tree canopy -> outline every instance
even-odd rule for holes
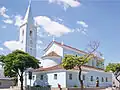
[[[120,80],[118,78],[120,75],[120,63],[110,63],[106,66],[106,70],[105,71],[107,72],[112,71],[117,81],[120,83]]]
[[[82,72],[81,74],[82,71],[81,66],[85,64],[91,59],[93,55],[92,54],[86,55],[88,54],[82,56],[72,55],[65,55],[62,61],[62,65],[65,69],[69,70],[67,69],[73,69],[74,67],[78,67],[79,71],[79,79],[81,86],[81,90],[83,90],[83,86],[84,86],[83,84],[83,80],[82,80],[81,76]]]
[[[97,49],[99,46],[99,42],[93,41],[95,42],[90,42],[89,47],[88,53],[86,52],[87,53],[83,53],[85,54],[81,56],[75,55],[65,55],[62,61],[62,66],[66,69],[74,69],[72,68],[77,67],[79,71],[79,74],[78,75],[81,86],[81,90],[83,90],[83,85],[84,87],[83,82],[83,81],[81,77],[82,73],[82,69],[81,66],[87,63],[90,59],[95,58],[97,57],[94,55],[94,54]]]
[[[91,56],[89,55],[90,56],[85,55],[81,56],[73,55],[65,55],[65,56],[62,61],[62,66],[66,69],[72,69],[76,66],[81,66],[87,63],[92,57],[92,54]]]
[[[1,56],[0,59],[0,61],[4,63],[4,72],[5,76],[11,77],[15,77],[19,76],[20,77],[21,85],[22,83],[21,88],[22,86],[21,90],[23,90],[23,75],[24,71],[28,69],[29,68],[34,68],[34,69],[39,67],[39,62],[36,58],[32,56],[27,53],[24,52],[20,50],[15,50],[17,51],[14,51],[11,53],[5,56]]]
[[[110,63],[106,66],[106,70],[105,71],[107,72],[112,71],[114,73],[119,67],[120,69],[120,63]]]

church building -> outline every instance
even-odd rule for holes
[[[65,43],[60,43],[56,41],[53,40],[46,48],[44,51],[44,53],[41,58],[41,67],[38,69],[32,71],[32,80],[29,80],[29,77],[27,71],[24,75],[24,86],[31,85],[31,86],[38,85],[44,86],[49,85],[51,85],[51,87],[58,87],[58,83],[62,88],[71,87],[79,87],[80,85],[80,83],[78,77],[78,68],[75,68],[71,70],[66,70],[61,66],[62,60],[66,54],[78,55],[79,56],[83,55],[87,52],[80,50],[68,45],[63,44]],[[94,59],[90,60],[89,61],[88,63],[82,66],[82,78],[85,87],[96,87],[96,81],[97,79],[99,83],[99,87],[105,87],[112,86],[112,77],[111,73],[108,73],[104,71],[104,59],[100,58],[98,61],[98,59]],[[24,48],[23,46],[22,50],[26,52],[35,57],[36,57],[36,50],[37,30],[35,26],[34,25],[34,21],[32,15],[31,9],[31,5],[29,4],[24,20],[23,24],[20,27],[20,42],[23,43]],[[99,65],[98,62],[100,61],[103,63]],[[20,85],[20,82],[18,82],[18,85]]]

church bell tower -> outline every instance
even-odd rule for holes
[[[34,21],[32,16],[31,7],[31,2],[29,2],[29,4],[26,14],[24,18],[24,20],[21,26],[20,27],[20,34],[19,39],[21,44],[22,42],[23,47],[21,49],[25,52],[26,52],[35,57],[36,57],[36,45],[37,33],[37,29],[34,24]]]

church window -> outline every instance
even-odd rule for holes
[[[106,76],[106,82],[108,82],[108,78]]]
[[[96,80],[99,80],[99,77],[97,77]]]
[[[32,31],[30,31],[30,35],[32,38]]]
[[[93,76],[91,76],[90,80],[93,81]]]
[[[30,48],[30,52],[32,55],[32,48]]]
[[[85,80],[85,75],[83,75],[83,80]]]
[[[43,80],[43,75],[41,75],[40,80]]]
[[[54,74],[54,79],[57,80],[57,74]]]
[[[102,82],[104,82],[104,78],[102,76]]]
[[[69,74],[69,80],[72,80],[72,74]]]

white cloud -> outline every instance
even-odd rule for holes
[[[68,7],[78,7],[80,4],[81,3],[77,0],[49,0],[50,3],[56,3],[60,5],[63,5],[65,11]]]
[[[3,49],[4,48],[0,47],[0,51],[3,51]]]
[[[23,17],[20,15],[16,15],[15,18],[15,24],[14,25],[19,27],[23,22],[23,18],[22,20]]]
[[[89,26],[83,21],[77,21],[77,24],[83,25],[81,26],[87,28]]]
[[[0,15],[6,18],[10,18],[9,17],[6,13],[7,10],[4,6],[0,8]]]
[[[62,19],[58,17],[53,17],[53,20],[56,21],[63,23],[63,19]]]
[[[35,20],[35,24],[40,25],[38,26],[42,26],[42,27],[45,31],[51,35],[58,37],[63,35],[64,34],[71,32],[70,28],[69,28],[66,26],[62,24],[61,24],[58,22],[53,21],[49,18],[45,16],[38,16],[34,18]]]
[[[4,46],[6,46],[9,50],[13,51],[17,49],[21,49],[23,47],[21,43],[18,41],[6,41],[5,43],[4,41]]]
[[[82,27],[74,29],[73,28],[72,32],[76,32],[84,34],[86,36],[88,36],[87,31],[89,31],[85,28],[80,28]]]
[[[6,29],[4,28],[6,28],[8,27],[4,25],[0,28]]]
[[[5,19],[7,20],[3,20],[3,22],[9,24],[13,24],[13,20],[9,19]]]

